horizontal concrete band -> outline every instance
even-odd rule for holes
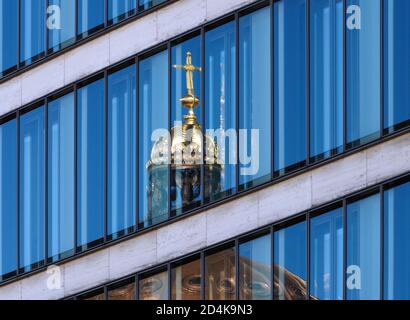
[[[340,198],[365,188],[406,173],[410,171],[410,133],[409,133],[302,174],[220,206],[176,222],[131,239],[61,265],[63,283],[60,290],[47,290],[47,280],[49,276],[45,271],[0,288],[0,299],[58,299],[75,294],[185,255],[253,230]]]
[[[107,67],[181,34],[243,6],[256,0],[181,0],[175,3],[134,21],[83,45],[74,49],[16,77],[0,85],[0,116],[8,113],[16,109],[86,77]]]

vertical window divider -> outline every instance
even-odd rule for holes
[[[384,137],[384,104],[385,106],[384,97],[384,43],[384,15],[385,17],[384,10],[384,0],[380,0],[380,55],[380,137]]]
[[[239,142],[240,134],[239,135],[240,127],[240,97],[239,93],[240,81],[240,76],[239,65],[240,63],[239,58],[240,58],[239,51],[240,51],[239,44],[239,36],[240,28],[239,15],[237,11],[235,14],[235,104],[236,116],[235,120],[236,132],[237,132],[236,137],[236,164],[235,185],[236,193],[240,193],[239,187],[240,179],[239,181],[240,169],[240,158],[239,154],[240,150]]]
[[[108,25],[108,0],[104,0],[104,27],[105,29]]]
[[[78,252],[77,244],[78,242],[77,235],[78,203],[78,165],[78,159],[77,161],[78,155],[78,117],[78,87],[76,83],[74,86],[74,144],[74,229],[73,227],[74,235],[74,255]]]
[[[108,288],[106,284],[103,288],[104,294],[103,292],[104,296],[104,300],[108,300]]]
[[[138,273],[137,273],[134,278],[135,280],[135,300],[139,300],[139,277]]]
[[[74,38],[75,36],[75,41],[76,41],[78,37],[77,38],[78,34],[78,0],[74,0],[75,2],[75,16],[74,21],[75,19],[74,23],[75,33]]]
[[[380,197],[380,300],[384,300],[384,185],[382,184],[379,189]]]
[[[16,251],[17,253],[16,258],[17,262],[16,269],[16,275],[20,274],[19,270],[20,264],[20,218],[19,214],[20,208],[20,191],[19,193],[20,187],[20,110],[17,110],[16,115],[16,131],[17,136],[16,143],[17,147],[16,148],[16,156],[17,164],[16,169],[17,173],[16,194]]]
[[[347,16],[346,15],[347,6],[346,1],[348,0],[343,0],[343,28],[342,26],[343,32],[343,151],[344,153],[347,149],[347,60],[346,56],[347,44],[347,39],[346,20]]]
[[[311,70],[310,65],[310,0],[306,0],[306,40],[305,38],[306,44],[306,99],[305,104],[306,102],[306,120],[305,118],[306,124],[306,165],[309,165],[311,161],[310,160],[310,74]]]
[[[235,282],[235,294],[236,300],[240,301],[240,292],[239,277],[240,279],[239,272],[240,265],[239,246],[239,242],[238,237],[235,241]]]
[[[274,180],[275,174],[274,175],[275,169],[275,132],[274,128],[275,122],[275,71],[274,44],[275,38],[274,33],[275,35],[274,20],[274,6],[275,0],[270,0],[270,29],[271,35],[270,39],[271,43],[270,45],[271,51],[271,71],[270,69],[271,75],[271,181]],[[273,251],[273,246],[272,249]],[[272,280],[273,282],[273,277]]]
[[[205,30],[202,25],[200,33],[201,41],[201,58],[200,56],[202,71],[200,75],[201,80],[200,87],[200,94],[202,102],[201,103],[201,116],[202,135],[201,139],[202,145],[202,153],[201,157],[202,165],[201,163],[200,182],[200,192],[202,195],[202,199],[201,201],[204,206],[205,203],[205,181],[204,183],[205,175],[205,161],[206,157],[205,156],[206,148],[205,143],[206,123],[205,116],[206,118],[206,113],[205,102],[206,104],[205,83],[206,79],[205,76],[206,70],[205,66],[206,62],[205,57],[206,52],[205,49]]]
[[[49,98],[47,97],[44,104],[44,128],[45,132],[44,143],[44,179],[45,177],[44,184],[44,213],[43,211],[44,217],[44,247],[44,264],[47,265],[48,261],[48,223],[49,225],[48,216],[48,210],[49,212],[48,203],[48,165],[49,167],[48,160],[48,140],[49,142],[48,133],[49,135],[48,128],[48,117],[49,119],[48,110]]]
[[[45,47],[44,56],[47,57],[48,55],[48,49],[49,40],[48,27],[47,22],[48,18],[48,14],[49,0],[44,0],[45,2],[45,17],[44,15],[45,23],[45,27],[44,25],[45,33]]]
[[[168,145],[168,174],[167,172],[168,178],[168,219],[173,217],[172,209],[171,192],[171,173],[172,165],[171,167],[172,160],[172,156],[171,152],[172,142],[171,132],[172,124],[172,56],[171,43],[169,40],[167,44],[168,60],[168,134],[170,138]]]
[[[16,0],[18,1],[17,6],[17,32],[18,36],[17,47],[17,58],[16,65],[18,71],[20,68],[20,61],[21,43],[21,1],[23,0]],[[19,117],[19,112],[18,115]]]
[[[108,236],[108,74],[106,69],[104,72],[104,179],[103,177],[104,185],[104,238],[104,242],[107,242]]]
[[[306,241],[306,273],[307,271],[306,278],[306,300],[310,300],[311,289],[310,282],[310,243],[311,223],[310,212],[309,210],[306,214]]]
[[[271,300],[274,300],[275,292],[274,278],[275,276],[275,255],[274,244],[275,246],[274,237],[274,229],[273,224],[270,228],[271,242],[271,253],[270,251],[271,257]]]
[[[139,83],[140,79],[139,72],[139,59],[138,55],[135,59],[136,81],[136,85],[135,106],[134,104],[135,110],[135,136],[136,134],[135,141],[135,148],[136,146],[135,153],[136,157],[135,158],[135,176],[136,180],[135,185],[135,221],[134,232],[139,230],[139,191],[139,166],[140,162],[139,157],[139,111],[140,107],[139,100]]]
[[[206,299],[205,294],[205,255],[203,249],[200,254],[200,276],[201,274],[200,281],[200,299],[204,301]]]
[[[169,301],[172,300],[172,287],[171,270],[171,265],[170,261],[167,265],[167,272],[168,278],[167,276],[168,286],[168,299]]]
[[[138,15],[139,11],[139,0],[134,0],[135,8],[133,16],[134,15]]]
[[[343,300],[347,300],[347,291],[346,284],[347,276],[346,278],[347,264],[347,206],[346,199],[343,199],[342,209],[343,211],[342,215],[343,223],[342,221],[343,227],[343,277],[342,275],[343,283]]]

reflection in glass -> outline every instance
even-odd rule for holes
[[[275,265],[274,270],[274,300],[302,300],[306,299],[307,290],[306,281],[306,221],[280,230],[274,233],[274,261]]]
[[[380,118],[380,4],[379,0],[347,0],[347,6],[359,6],[361,10],[361,21],[354,20],[349,22],[353,25],[347,28],[346,32],[347,42],[346,46],[347,66],[347,142],[349,147],[353,147],[371,141],[379,136]]]
[[[152,7],[162,3],[168,0],[138,0],[139,5],[139,9],[140,11],[150,9]]]
[[[235,248],[230,248],[205,257],[205,300],[234,300],[235,298],[236,285],[235,280]]]
[[[306,153],[306,0],[282,0],[274,3],[274,52],[275,88],[274,92],[275,98],[274,130],[275,144],[275,171],[282,173],[287,168],[291,169],[304,164],[307,156]]]
[[[20,0],[20,7],[20,63],[29,64],[44,54],[45,48],[45,32],[46,30],[45,25],[46,21],[45,16],[46,12],[44,0]]]
[[[156,170],[149,170],[149,163],[154,145],[152,138],[153,133],[160,129],[163,134],[168,131],[168,75],[168,52],[164,51],[141,61],[139,65],[139,176],[139,221],[145,227],[161,222],[168,218],[169,200],[169,171],[167,162],[161,167],[157,166]],[[158,143],[168,150],[167,134],[161,140],[158,136]]]
[[[104,80],[98,80],[78,90],[77,105],[78,103],[77,142],[77,240],[77,246],[83,246],[84,249],[98,243],[103,238],[104,230],[104,122]]]
[[[17,258],[16,229],[17,222],[16,213],[17,215],[16,206],[17,166],[16,152],[17,146],[17,131],[16,120],[12,120],[0,125],[0,281],[16,271]]]
[[[135,300],[136,298],[135,288],[136,289],[135,283],[132,279],[132,281],[128,281],[115,287],[108,290],[108,300]]]
[[[200,166],[188,165],[186,170],[183,166],[175,166],[171,173],[171,209],[178,215],[183,213],[198,206],[202,198],[202,193],[200,179],[201,173]],[[173,132],[178,138],[178,133],[182,131],[181,125],[185,123],[185,118],[188,109],[183,107],[180,100],[187,95],[187,76],[185,70],[179,67],[172,69],[172,124]],[[201,60],[200,37],[198,36],[172,47],[172,65],[182,66],[187,63],[187,54],[191,53],[192,64],[197,67],[201,67]],[[201,106],[202,101],[201,92],[201,73],[197,71],[193,73],[193,80],[194,94],[199,100],[199,104],[193,111],[196,117],[196,123],[201,125],[202,121]],[[189,133],[189,137],[193,140],[197,137],[195,128]],[[179,142],[175,138],[172,142],[176,147],[180,147]],[[202,138],[197,145],[201,146]],[[198,156],[198,153],[193,152],[194,156]]]
[[[346,291],[348,300],[376,300],[380,298],[380,195],[377,194],[356,202],[352,203],[347,206],[347,250]]]
[[[20,267],[26,271],[30,271],[31,267],[36,265],[44,259],[44,224],[45,220],[44,203],[44,194],[45,190],[44,177],[45,132],[44,113],[44,107],[38,107],[38,108],[21,116],[20,121],[20,160],[19,217],[20,247]]]
[[[240,129],[245,129],[242,140],[240,139],[239,153],[240,173],[239,182],[242,188],[249,188],[267,181],[271,178],[272,157],[271,159],[271,113],[271,49],[270,20],[271,18],[269,6],[246,16],[240,18],[239,25],[239,90],[240,108],[239,121]],[[252,141],[252,136],[259,138]]]
[[[240,300],[268,300],[272,299],[271,272],[271,257],[272,253],[271,242],[271,236],[269,235],[264,236],[240,245],[239,250],[239,274],[240,296]]]
[[[310,59],[311,77],[310,108],[311,112],[310,117],[310,128],[311,132],[310,137],[310,156],[316,159],[326,158],[342,151],[343,143],[343,0],[312,0],[310,10]]]
[[[236,134],[231,130],[235,130],[236,125],[235,104],[235,50],[234,23],[230,22],[222,26],[207,32],[205,36],[205,44],[206,50],[205,67],[206,117],[205,121],[206,129],[210,133],[213,129],[215,134],[209,134],[219,147],[219,158],[223,165],[222,170],[217,170],[221,174],[214,174],[215,166],[205,166],[205,179],[214,179],[219,180],[219,186],[218,190],[205,189],[205,198],[210,201],[216,200],[224,194],[228,195],[234,192],[236,181],[236,167],[233,161],[230,162],[230,158],[236,159]],[[205,153],[210,156],[207,148]]]
[[[134,13],[136,1],[134,0],[108,0],[108,20],[112,23],[116,23],[130,16]]]
[[[122,232],[127,233],[135,224],[136,201],[135,197],[136,183],[135,165],[136,161],[135,141],[136,137],[136,108],[135,104],[136,92],[136,69],[134,65],[116,72],[108,76],[108,205],[108,235],[113,235]]]
[[[410,24],[410,1],[406,0],[389,0],[384,2],[384,128],[388,128],[393,132],[393,126],[402,125],[410,120]]]
[[[48,9],[47,13],[48,29],[48,48],[55,52],[74,43],[75,39],[75,1],[71,0],[48,0]]]
[[[410,250],[410,232],[410,182],[388,190],[384,194],[384,286],[384,299],[405,300],[410,299]]]
[[[78,27],[78,35],[85,37],[94,32],[100,29],[104,26],[104,1],[98,0],[78,0],[78,19],[77,23]]]
[[[71,93],[48,104],[48,208],[48,257],[57,260],[68,256],[73,253],[74,245],[74,141],[74,94]]]
[[[169,300],[168,293],[168,274],[166,270],[164,272],[145,278],[139,281],[139,300]]]
[[[177,267],[176,267],[171,270],[172,292],[172,300],[200,300],[201,296],[201,281],[200,264],[200,260],[196,260]]]
[[[1,37],[0,46],[0,75],[12,70],[16,66],[17,62],[17,42],[18,37],[17,32],[18,28],[17,24],[18,8],[18,1],[0,0],[0,39]]]
[[[343,232],[342,209],[340,208],[311,219],[310,244],[310,289],[313,296],[321,300],[343,300]]]

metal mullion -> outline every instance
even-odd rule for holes
[[[171,269],[172,271],[171,267],[171,263],[169,262],[167,265],[167,273],[168,279],[167,277],[168,285],[168,300],[173,300],[171,299],[172,295],[172,284]]]
[[[203,302],[206,298],[205,293],[205,273],[206,269],[205,260],[205,255],[203,249],[200,254],[200,276],[201,274],[200,283],[201,281],[200,290],[200,298]]]
[[[344,198],[342,203],[342,215],[343,223],[342,221],[343,227],[343,273],[342,277],[343,281],[343,300],[347,300],[346,284],[347,276],[346,278],[347,264],[347,207],[346,198]]]
[[[107,242],[108,238],[108,155],[109,151],[108,148],[108,74],[106,69],[104,72],[104,131],[104,175],[103,179],[104,183],[104,242]]]
[[[103,292],[104,296],[104,300],[106,300],[107,302],[108,298],[108,287],[109,286],[105,285],[103,291],[104,289],[104,294]]]
[[[172,121],[172,57],[171,42],[167,42],[168,60],[168,133],[170,140],[168,144],[168,188],[167,192],[168,200],[168,219],[172,218],[173,214],[172,213],[171,188],[171,170],[172,158],[171,149],[172,143],[171,139],[172,139],[171,135]]]
[[[134,277],[135,281],[134,279],[135,283],[135,300],[139,300],[139,276],[137,273]]]
[[[74,226],[73,230],[74,234],[74,256],[78,251],[77,227],[78,213],[78,191],[77,193],[78,185],[78,163],[77,159],[78,155],[78,117],[78,88],[76,83],[74,86]]]
[[[343,28],[342,26],[343,32],[343,152],[346,152],[347,148],[347,60],[346,55],[347,45],[347,41],[346,18],[346,12],[347,8],[346,1],[348,0],[343,0]]]
[[[44,0],[45,2],[45,10],[46,10],[44,18],[45,20],[45,27],[44,25],[45,33],[45,47],[44,56],[46,57],[48,56],[49,42],[49,38],[47,22],[47,18],[48,13],[47,12],[49,5],[49,0]]]
[[[44,179],[45,177],[44,186],[44,198],[43,196],[44,202],[44,241],[45,239],[44,248],[45,252],[44,253],[44,265],[47,265],[48,257],[48,213],[49,209],[48,204],[48,164],[49,166],[48,159],[48,140],[49,142],[48,136],[49,132],[48,131],[48,117],[49,119],[48,110],[48,105],[49,103],[48,98],[46,98],[44,108],[44,117],[45,121],[44,128],[45,132],[44,145]]]
[[[16,146],[17,144],[16,153],[16,158],[17,164],[16,173],[17,177],[16,190],[16,251],[17,253],[16,258],[17,262],[16,271],[16,275],[19,275],[20,263],[20,218],[19,214],[20,208],[20,191],[19,193],[20,187],[20,111],[18,110],[16,114],[16,126],[17,130],[16,135],[17,133]]]
[[[104,0],[104,28],[107,28],[108,24],[108,0]]]
[[[384,186],[383,183],[380,187],[380,300],[384,300],[384,238],[385,240],[384,233],[384,202]]]
[[[380,55],[380,136],[381,138],[384,134],[384,110],[385,104],[384,97],[384,78],[385,74],[384,69],[384,15],[384,0],[380,0]]]
[[[202,160],[200,176],[200,192],[202,195],[202,204],[205,204],[205,157],[206,148],[205,143],[206,122],[205,118],[206,116],[206,112],[205,103],[206,103],[205,82],[206,81],[205,76],[206,69],[205,66],[206,62],[205,57],[206,52],[205,51],[205,31],[203,25],[200,32],[201,44],[201,58],[200,56],[202,71],[200,77],[201,81],[200,86],[200,93],[202,102],[201,103],[201,114],[202,138],[201,136],[202,142],[202,149],[201,160]]]
[[[75,2],[75,18],[74,16],[75,23],[74,21],[75,25],[75,33],[74,38],[75,36],[75,42],[77,41],[78,29],[78,1],[80,0],[74,0]]]
[[[310,71],[311,73],[310,64],[310,0],[306,0],[306,17],[305,15],[306,23],[305,38],[306,46],[306,67],[305,65],[306,73],[306,79],[305,77],[306,85],[305,83],[306,89],[305,100],[306,106],[306,129],[305,127],[306,133],[306,165],[310,165]]]
[[[18,71],[20,68],[20,61],[21,43],[21,0],[16,0],[18,1],[17,6],[17,39],[18,37],[17,46],[17,56],[16,67]]]
[[[271,43],[270,45],[271,55],[271,114],[271,153],[270,151],[271,157],[271,180],[274,180],[275,164],[275,129],[274,131],[275,123],[275,67],[274,44],[275,38],[274,33],[275,35],[274,20],[274,0],[271,0],[270,3],[271,8],[270,21],[270,29],[271,35],[270,39]]]
[[[236,238],[235,243],[235,267],[235,297],[238,302],[240,299],[240,287],[239,283],[240,275],[239,271],[240,267],[239,247],[239,243],[238,238]]]
[[[310,300],[311,291],[310,278],[310,242],[311,226],[310,215],[310,211],[308,211],[306,215],[306,264],[306,273],[307,271],[306,278],[307,288],[306,300]]]
[[[134,232],[138,231],[139,227],[139,201],[140,203],[139,194],[139,166],[140,162],[139,157],[139,131],[140,127],[139,122],[139,110],[140,106],[139,99],[140,95],[139,88],[140,75],[139,72],[139,60],[137,56],[135,59],[136,80],[135,111],[135,148],[136,146],[135,155],[135,180],[136,178],[135,185],[135,221]]]
[[[240,97],[239,92],[240,84],[239,57],[240,59],[239,52],[239,38],[240,26],[239,15],[236,11],[235,16],[235,74],[235,111],[236,115],[235,119],[236,139],[236,164],[235,185],[236,193],[239,193],[239,189],[240,179],[239,181],[240,167],[239,155],[240,149],[239,143],[240,113]]]
[[[275,252],[274,245],[275,245],[274,238],[274,229],[273,224],[270,228],[271,242],[271,248],[270,252],[271,258],[271,300],[273,300],[275,295],[275,288],[274,284],[275,270],[274,268],[275,264],[275,255],[274,257]]]

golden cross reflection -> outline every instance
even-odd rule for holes
[[[201,67],[197,67],[192,64],[192,56],[191,52],[187,52],[186,63],[185,65],[174,65],[172,66],[176,69],[181,69],[186,71],[186,76],[187,94],[193,96],[194,96],[194,85],[193,72],[197,71],[201,72],[202,68]]]

